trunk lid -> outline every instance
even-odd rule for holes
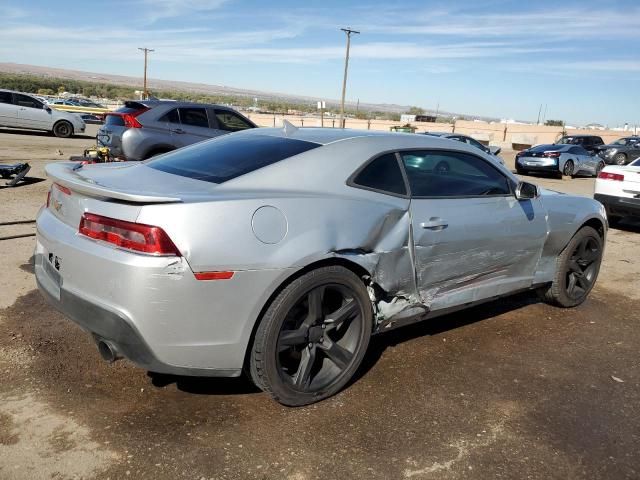
[[[137,162],[83,165],[73,162],[63,162],[46,165],[46,172],[54,183],[49,195],[49,208],[55,216],[65,223],[76,229],[84,212],[94,213],[123,220],[135,222],[142,206],[147,204],[174,203],[209,197],[216,184],[200,182],[158,171]]]

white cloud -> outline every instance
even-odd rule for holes
[[[229,0],[141,0],[145,6],[147,11],[147,18],[152,22],[165,18],[172,18],[190,15],[196,13],[206,13],[214,11],[223,6]]]

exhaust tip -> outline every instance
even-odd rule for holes
[[[109,363],[113,363],[120,358],[115,347],[106,341],[102,340],[98,340],[97,344],[98,350],[102,358]]]

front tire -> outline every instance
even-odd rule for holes
[[[56,123],[53,128],[53,132],[56,137],[63,138],[68,138],[72,136],[73,132],[73,127],[71,123],[65,120],[61,120]]]
[[[249,358],[250,374],[255,384],[279,402],[288,406],[302,406],[322,400],[339,392],[351,379],[357,370],[366,352],[373,325],[373,315],[371,302],[363,281],[351,271],[341,266],[329,266],[312,270],[293,281],[274,299],[267,309],[257,329]]]
[[[626,155],[622,153],[619,153],[614,156],[613,160],[616,165],[620,165],[622,166],[626,164],[627,159]]]
[[[585,226],[577,232],[557,258],[556,263],[556,270],[553,281],[550,285],[540,288],[538,292],[542,299],[547,303],[566,308],[577,306],[584,301],[593,287],[597,278],[601,264],[603,249],[603,241],[597,231],[591,227]]]

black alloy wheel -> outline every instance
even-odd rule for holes
[[[601,263],[603,251],[603,237],[593,228],[589,226],[583,226],[571,239],[556,260],[556,268],[552,282],[537,289],[538,294],[545,302],[565,308],[574,307],[584,302],[596,282]]]
[[[256,385],[269,393],[279,402],[291,406],[306,405],[326,398],[336,393],[347,384],[359,366],[366,351],[372,329],[373,316],[371,303],[364,282],[351,271],[341,266],[331,266],[317,269],[307,273],[287,286],[274,300],[265,313],[256,333],[250,361],[251,375]]]
[[[590,291],[597,276],[601,255],[599,243],[592,237],[585,237],[576,245],[573,252],[569,258],[568,267],[565,280],[565,287],[567,295],[574,300],[578,300],[585,296]]]

